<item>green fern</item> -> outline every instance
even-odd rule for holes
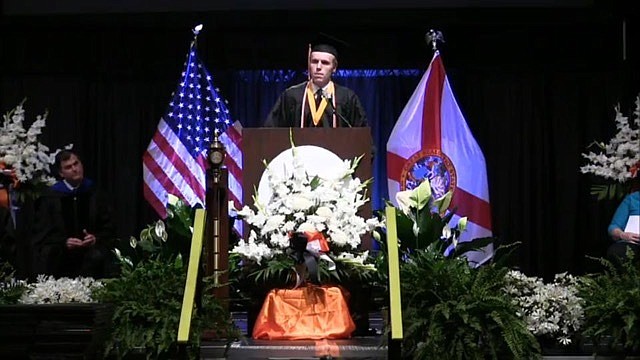
[[[507,269],[489,265],[475,269],[468,266],[466,260],[457,258],[449,259],[427,250],[413,251],[409,260],[401,266],[404,324],[406,331],[403,346],[404,356],[420,359],[499,359],[510,353],[509,358],[529,358],[539,353],[540,349],[535,337],[527,330],[526,325],[516,314],[516,310],[509,297],[500,291]]]
[[[585,322],[583,326],[583,335],[591,338],[597,346],[601,345],[614,351],[625,352],[640,352],[640,263],[633,258],[633,254],[629,251],[628,258],[617,268],[610,262],[604,259],[596,259],[604,268],[604,272],[584,277],[579,289],[580,294],[585,300]]]

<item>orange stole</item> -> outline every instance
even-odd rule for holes
[[[0,188],[0,207],[7,208],[9,208],[10,204],[8,203],[10,202],[9,197],[8,189],[4,188]]]
[[[350,314],[343,290],[335,286],[317,286],[310,285],[294,289],[274,289],[269,292],[255,323],[252,335],[254,339],[281,340],[324,339],[334,339],[349,338],[355,329],[355,325]]]

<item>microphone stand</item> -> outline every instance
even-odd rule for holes
[[[333,103],[333,98],[329,96],[330,97],[322,95],[328,103],[332,111],[332,115],[335,115],[350,128],[352,127],[351,123],[341,114],[338,112]]]

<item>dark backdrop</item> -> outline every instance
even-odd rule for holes
[[[206,24],[199,42],[200,53],[229,104],[231,112],[246,126],[258,126],[280,90],[298,78],[306,60],[306,44],[319,29],[350,43],[339,59],[342,69],[399,69],[401,75],[345,76],[338,81],[356,89],[367,108],[377,149],[384,149],[390,131],[432,56],[422,37],[431,26],[444,32],[447,42],[440,47],[450,81],[468,123],[486,157],[495,232],[504,242],[523,242],[513,261],[528,273],[548,277],[560,271],[585,272],[592,268],[585,255],[602,256],[607,245],[606,227],[616,205],[612,202],[597,202],[588,195],[592,178],[580,174],[581,154],[593,139],[606,140],[615,133],[613,106],[619,101],[628,115],[639,88],[637,19],[633,9],[595,3],[573,8],[436,8],[353,10],[248,10],[131,14],[3,15],[0,25],[0,108],[4,113],[25,97],[29,119],[48,108],[50,117],[42,140],[53,148],[72,142],[84,156],[86,172],[111,193],[120,237],[137,233],[154,216],[142,198],[141,157],[178,81],[191,35],[189,29],[199,22]],[[377,175],[376,205],[384,196],[384,156],[376,158]],[[263,81],[272,69],[284,69],[282,82]],[[622,22],[626,23],[626,47],[623,47]]]

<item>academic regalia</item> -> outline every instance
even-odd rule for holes
[[[34,244],[40,272],[56,276],[86,276],[101,277],[105,259],[108,254],[113,238],[113,230],[110,220],[110,216],[104,200],[98,193],[92,181],[85,179],[76,189],[69,189],[63,181],[54,184],[42,197],[38,205],[35,229]],[[84,230],[96,236],[96,244],[90,247],[75,249],[67,249],[66,242],[68,238],[74,238],[83,239],[85,235]]]
[[[331,98],[335,103],[335,117],[333,105],[328,103],[320,120],[316,126],[313,121],[309,104],[306,100],[306,90],[309,82],[305,82],[290,87],[284,91],[276,102],[266,119],[263,127],[334,127],[334,117],[336,127],[361,127],[367,125],[366,114],[358,97],[351,89],[335,84],[334,85],[335,92]],[[304,102],[306,111],[302,115],[302,106]]]

